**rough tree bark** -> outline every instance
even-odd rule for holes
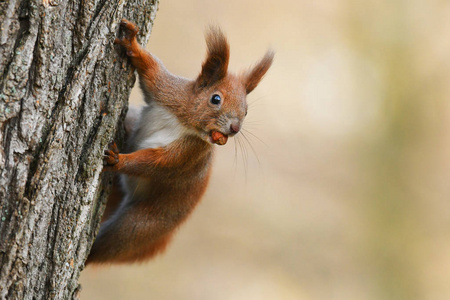
[[[103,150],[116,134],[118,126],[125,113],[130,90],[135,80],[134,74],[124,54],[113,43],[120,19],[127,18],[136,22],[141,29],[140,42],[147,43],[158,4],[158,0],[41,0],[37,1],[19,0],[0,1],[0,290],[0,299],[66,299],[76,297],[79,291],[78,278],[97,231],[105,200],[108,179],[101,174]]]

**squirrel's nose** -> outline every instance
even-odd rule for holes
[[[231,123],[230,128],[231,133],[234,134],[239,132],[240,128],[240,123],[238,122],[234,123]]]

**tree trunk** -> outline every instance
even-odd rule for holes
[[[79,291],[78,278],[98,229],[108,188],[111,178],[101,174],[103,151],[116,134],[126,111],[127,99],[136,78],[122,50],[113,45],[120,19],[125,18],[135,21],[141,29],[139,36],[140,42],[145,44],[148,40],[158,5],[158,0],[68,0],[41,0],[37,1],[9,0],[0,2],[0,222],[0,299],[68,299],[77,297]]]

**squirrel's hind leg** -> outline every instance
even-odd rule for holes
[[[151,213],[145,205],[140,205],[140,202],[131,201],[120,205],[117,211],[106,221],[102,225],[99,233],[93,245],[86,264],[93,263],[132,262],[145,260],[163,251],[171,239],[173,232],[167,227],[165,222],[153,217]]]

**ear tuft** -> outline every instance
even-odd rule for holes
[[[245,74],[243,80],[247,95],[254,90],[266,73],[272,64],[275,52],[272,50],[268,50],[262,59],[250,70]]]
[[[207,52],[207,56],[205,60],[202,65],[202,70],[200,74],[197,79],[197,87],[204,87],[212,84],[222,79],[226,76],[228,68],[229,58],[229,45],[225,36],[218,26],[211,26],[210,27],[206,34]]]

